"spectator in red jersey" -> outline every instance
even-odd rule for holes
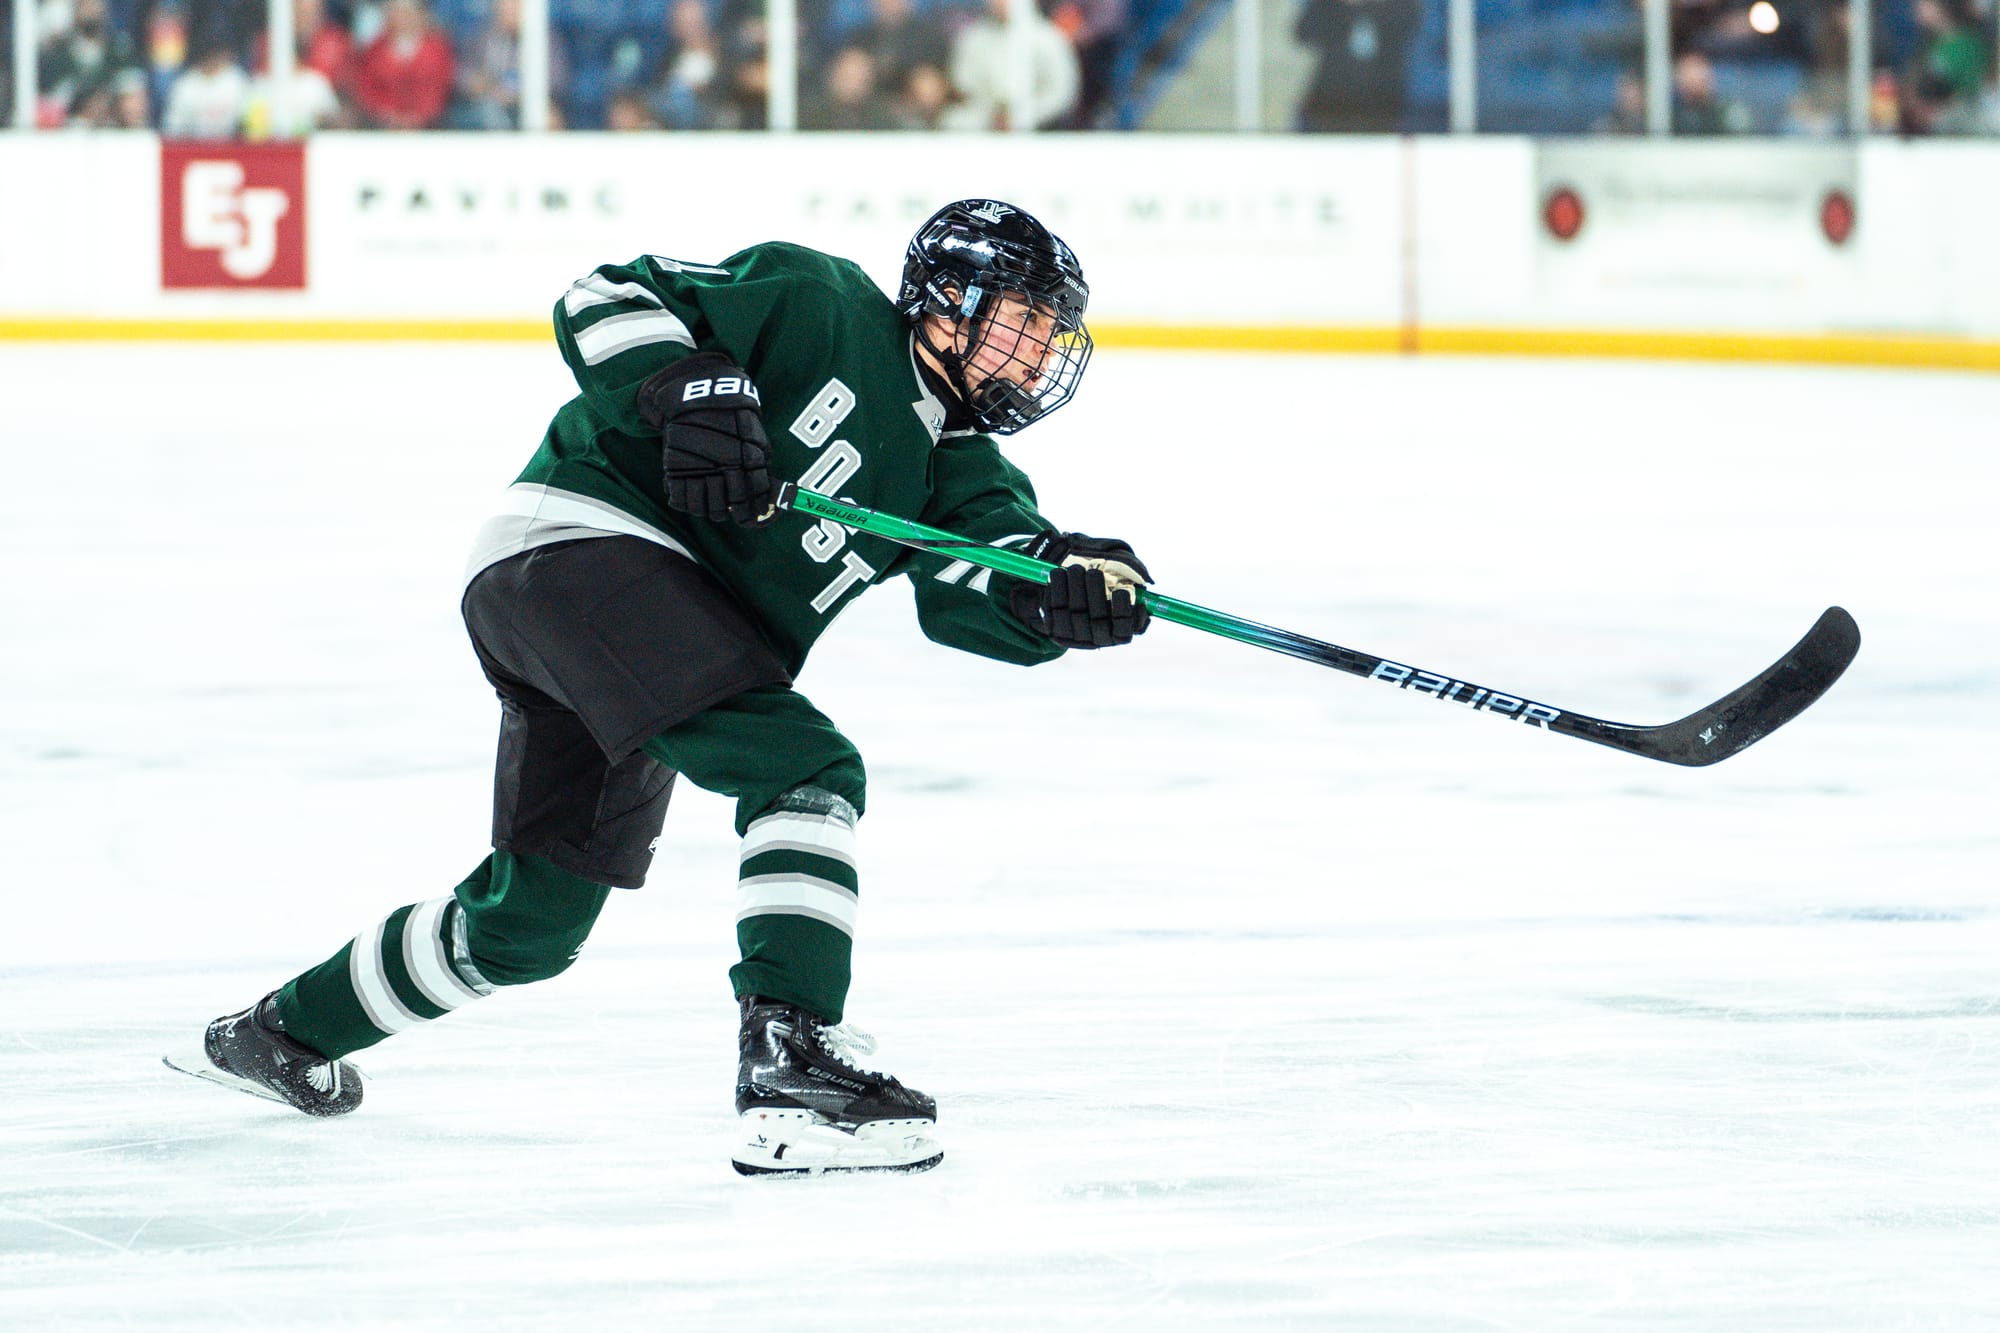
[[[383,29],[356,60],[351,90],[364,122],[369,127],[406,130],[436,127],[442,120],[454,87],[454,56],[448,40],[437,30],[423,0],[389,0],[383,11]]]
[[[353,41],[347,29],[327,15],[325,0],[293,0],[295,62],[298,68],[316,70],[335,90],[344,87],[353,55]],[[268,69],[268,32],[260,32],[255,40],[253,67],[259,70]]]

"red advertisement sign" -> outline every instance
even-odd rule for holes
[[[305,288],[307,243],[304,144],[260,144],[163,142],[161,146],[161,224],[162,284],[166,289]]]

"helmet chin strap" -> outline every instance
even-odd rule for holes
[[[1006,416],[1016,418],[1023,424],[1037,415],[1032,400],[1016,386],[997,375],[988,376],[975,391],[967,380],[967,359],[957,351],[957,330],[965,330],[968,353],[979,346],[987,319],[979,310],[985,304],[983,288],[975,285],[967,288],[955,313],[954,336],[948,345],[940,346],[932,342],[926,331],[923,337],[924,346],[937,360],[947,380],[981,429],[993,429],[992,415],[1006,403]],[[1011,424],[1003,418],[1001,424]]]
[[[949,345],[941,346],[932,341],[928,324],[918,325],[918,336],[978,429],[998,433],[1012,433],[1037,420],[1046,410],[1036,394],[996,373],[986,376],[975,390],[968,379],[968,355],[980,346],[988,319],[981,311],[986,293],[978,285],[970,286],[950,316],[956,320]],[[967,355],[958,352],[959,332],[964,330]]]
[[[944,378],[963,405],[970,409],[972,395],[966,381],[964,360],[950,344],[940,345],[932,340],[928,326],[921,323],[918,327],[918,335],[923,347],[935,361]]]

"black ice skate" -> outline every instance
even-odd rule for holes
[[[742,998],[736,1105],[742,1120],[743,1140],[733,1155],[734,1168],[741,1174],[815,1174],[825,1171],[920,1171],[938,1164],[943,1152],[928,1134],[936,1119],[935,1100],[883,1074],[861,1070],[848,1057],[870,1053],[874,1043],[857,1033],[827,1024],[800,1007],[752,996]]]
[[[167,1057],[164,1062],[177,1070],[271,1100],[280,1101],[312,1116],[335,1116],[354,1111],[363,1099],[362,1079],[354,1065],[326,1057],[286,1035],[277,1016],[274,992],[244,1011],[213,1020],[206,1030],[202,1058]]]

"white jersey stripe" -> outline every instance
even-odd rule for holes
[[[974,570],[978,571],[967,586],[972,590],[983,593],[987,592],[993,571],[962,560],[953,560],[932,577],[938,581],[949,583],[956,583]],[[997,548],[1012,548],[1027,545],[1036,534],[1013,534],[992,541],[988,544]]]
[[[671,342],[694,348],[696,341],[687,326],[673,313],[662,309],[641,311],[611,316],[575,333],[576,346],[586,365],[596,365],[626,350],[648,344]]]
[[[537,483],[514,483],[505,493],[499,512],[501,516],[526,517],[539,524],[562,524],[592,528],[641,537],[666,546],[692,559],[692,555],[679,541],[662,530],[606,503],[588,496]]]
[[[536,483],[516,483],[505,492],[500,511],[485,523],[478,534],[464,574],[466,584],[491,565],[522,552],[559,541],[610,535],[635,536],[665,547],[692,560],[694,556],[680,541],[648,523],[596,499]]]
[[[564,303],[567,314],[573,318],[595,306],[627,301],[656,309],[662,308],[663,304],[659,297],[642,285],[634,283],[614,283],[604,275],[594,272],[573,284],[566,294]]]
[[[420,1023],[422,1019],[404,1006],[391,989],[382,961],[381,953],[386,925],[386,919],[356,938],[350,948],[350,982],[369,1022],[385,1034],[394,1035]]]
[[[406,923],[403,939],[403,950],[405,966],[418,990],[432,1003],[449,1012],[479,995],[450,968],[442,940],[443,917],[454,899],[445,897],[417,905]]]
[[[797,874],[776,874],[748,877],[739,881],[737,921],[751,916],[776,914],[809,916],[835,926],[851,936],[855,932],[858,914],[858,896],[843,886],[809,876]]]

